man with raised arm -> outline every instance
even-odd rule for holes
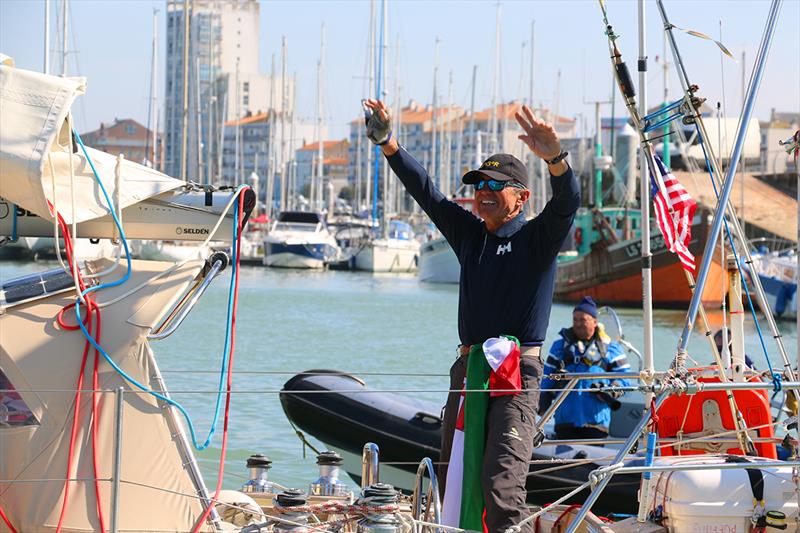
[[[464,521],[470,512],[466,503],[477,493],[486,509],[481,530],[500,533],[528,517],[525,485],[532,451],[542,366],[540,351],[545,338],[552,302],[557,254],[568,234],[580,202],[578,185],[553,126],[535,118],[527,105],[515,117],[524,132],[519,137],[535,155],[545,160],[548,165],[553,196],[540,214],[531,220],[524,219],[523,206],[530,198],[525,165],[510,154],[493,154],[477,169],[466,173],[461,180],[475,187],[477,217],[445,197],[435,186],[428,173],[392,136],[390,115],[384,103],[378,100],[366,100],[367,137],[381,148],[390,166],[413,198],[427,214],[454,250],[461,266],[458,316],[459,356],[451,368],[450,392],[445,409],[440,460],[447,464],[460,441],[454,444],[454,427],[463,425],[464,415],[460,416],[461,401],[468,365],[471,373],[476,355],[489,357],[487,345],[503,336],[514,341],[517,348],[510,361],[491,369],[497,375],[511,375],[508,381],[519,390],[489,391],[479,396],[485,400],[483,453],[479,470],[480,488],[469,486],[466,465],[468,443],[464,444],[464,485],[457,488],[467,499],[459,499],[460,509],[448,509],[449,495],[445,482],[451,483],[455,459],[448,474],[440,473],[440,483],[445,495],[444,517],[461,515],[461,521],[450,519],[446,523],[474,528],[474,521]],[[533,531],[529,522],[522,531]]]

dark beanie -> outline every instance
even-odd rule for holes
[[[584,296],[579,303],[574,309],[574,311],[580,311],[584,313],[588,314],[594,318],[597,318],[597,306],[593,299],[589,296]]]

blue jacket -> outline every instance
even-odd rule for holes
[[[578,184],[571,169],[561,176],[550,176],[553,195],[541,213],[528,222],[522,214],[506,223],[495,233],[489,233],[479,218],[448,199],[436,188],[427,172],[405,149],[401,148],[386,159],[407,190],[445,237],[457,256],[461,267],[460,274],[458,321],[459,338],[462,344],[476,344],[500,335],[513,335],[524,345],[541,345],[545,337],[552,303],[557,255],[569,231],[580,202]]]
[[[553,343],[544,365],[544,376],[562,370],[568,372],[582,373],[625,372],[629,371],[630,365],[620,345],[610,339],[599,325],[594,336],[588,342],[580,341],[576,338],[571,328],[565,328],[560,331],[561,338]],[[608,431],[611,418],[611,409],[607,404],[598,399],[596,393],[582,390],[573,390],[555,412],[555,424],[582,427],[588,426]],[[541,383],[542,408],[548,406],[558,391],[547,391],[564,385],[564,380],[557,381],[545,376]],[[614,380],[602,379],[593,380],[583,379],[578,382],[575,389],[589,389],[594,384],[628,386],[627,380],[623,379]]]

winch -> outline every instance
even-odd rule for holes
[[[357,533],[401,533],[405,528],[397,509],[399,495],[392,485],[382,483],[375,483],[363,489],[361,498],[356,503],[366,506],[375,506],[375,511],[366,513],[364,517],[357,524]],[[386,508],[390,506],[394,507],[394,511]]]
[[[347,487],[339,478],[339,471],[343,461],[341,455],[334,451],[323,451],[317,457],[317,463],[320,477],[310,485],[309,494],[317,496],[341,496],[347,494]]]
[[[308,495],[299,489],[286,489],[273,498],[273,504],[276,509],[280,509],[280,521],[274,525],[273,532],[287,532],[298,533],[308,531],[308,520],[310,516],[309,512],[300,510],[300,508],[305,508],[308,500]],[[299,508],[295,513],[292,508]]]
[[[273,491],[273,483],[268,480],[268,472],[271,467],[272,461],[262,454],[253,454],[247,460],[246,465],[250,472],[250,479],[241,487],[241,492],[248,493],[261,493]]]

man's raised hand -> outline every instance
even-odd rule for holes
[[[557,134],[553,126],[535,117],[530,108],[524,104],[522,108],[523,114],[516,112],[515,117],[517,121],[525,133],[517,137],[524,142],[534,154],[543,159],[548,160],[558,156],[561,152],[561,145]]]
[[[365,115],[366,131],[367,137],[375,144],[380,146],[384,145],[390,140],[392,131],[391,128],[391,119],[387,108],[382,101],[375,99],[362,100]]]

